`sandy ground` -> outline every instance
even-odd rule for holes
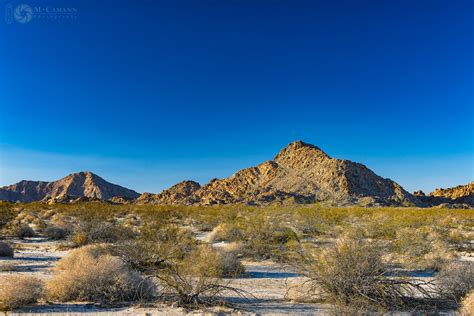
[[[224,314],[247,315],[329,315],[333,311],[331,305],[325,304],[292,302],[285,298],[289,294],[291,298],[297,296],[304,301],[305,297],[301,297],[298,290],[288,292],[288,288],[294,289],[294,285],[299,285],[305,281],[301,276],[271,261],[256,262],[242,261],[248,274],[244,277],[232,280],[231,285],[248,293],[248,298],[244,299],[230,295],[226,299],[234,304],[234,308],[212,308],[206,311],[188,311],[181,308],[163,305],[158,305],[143,307],[129,307],[104,309],[93,304],[81,303],[57,304],[39,304],[27,307],[7,315],[84,315],[145,315],[205,315]],[[60,243],[49,241],[43,238],[31,238],[26,240],[13,240],[17,249],[14,258],[0,258],[0,266],[15,266],[15,271],[0,271],[0,275],[16,274],[31,275],[45,279],[49,278],[57,261],[68,252],[57,250]],[[199,233],[197,238],[206,241],[206,233]],[[215,247],[226,247],[225,243],[215,243]],[[422,276],[417,276],[431,278],[431,275]]]
[[[54,314],[69,315],[82,314],[95,315],[180,315],[187,314],[205,315],[226,313],[245,315],[296,315],[322,315],[329,314],[331,310],[331,305],[319,304],[293,303],[284,299],[288,287],[304,280],[295,273],[289,272],[273,262],[244,262],[247,273],[245,277],[232,280],[232,285],[248,293],[248,298],[244,299],[230,295],[226,299],[233,303],[236,308],[213,308],[208,311],[187,311],[183,309],[168,306],[132,307],[109,309],[104,309],[92,304],[83,303],[57,304],[40,304],[24,308],[15,312],[8,313],[8,315],[22,315],[33,314],[37,316]],[[15,271],[0,271],[0,276],[14,274],[29,275],[45,279],[49,278],[57,261],[68,252],[56,250],[60,246],[59,242],[49,241],[43,238],[30,238],[25,240],[12,240],[16,249],[14,258],[0,258],[0,267],[15,267]],[[221,243],[217,247],[226,246]]]

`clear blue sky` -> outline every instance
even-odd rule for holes
[[[90,170],[110,181],[141,191],[157,192],[181,180],[192,179],[203,183],[214,177],[227,177],[239,169],[270,159],[289,142],[298,139],[317,145],[332,156],[362,162],[382,176],[393,179],[410,191],[420,188],[425,191],[474,181],[473,4],[471,0],[441,1],[434,0],[418,1],[312,1],[244,0],[150,1],[26,1],[32,8],[36,5],[76,8],[77,14],[74,20],[35,19],[25,24],[0,22],[0,185],[7,185],[23,179],[54,180],[74,171]],[[21,2],[8,1],[15,6]]]

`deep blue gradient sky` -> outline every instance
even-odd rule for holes
[[[428,192],[436,187],[463,184],[474,180],[473,5],[472,0],[380,1],[281,1],[221,0],[117,1],[27,1],[29,5],[72,7],[78,9],[75,20],[33,20],[26,24],[0,22],[0,186],[24,179],[54,180],[74,171],[90,170],[109,180],[139,191],[157,192],[181,180],[192,179],[203,183],[214,177],[226,177],[240,169],[270,159],[289,142],[298,139],[317,145],[332,156],[362,162],[382,176],[392,178],[410,191],[420,188]]]

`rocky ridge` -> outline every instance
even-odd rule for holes
[[[0,188],[0,200],[27,202],[37,201],[54,202],[65,202],[83,198],[94,200],[111,200],[114,198],[134,199],[140,196],[134,191],[108,182],[96,175],[90,172],[80,172],[71,174],[59,180],[51,182],[22,180],[18,183]]]
[[[433,206],[450,207],[461,208],[474,207],[474,182],[470,183],[465,185],[459,185],[455,187],[445,189],[439,188],[436,189],[427,196],[422,191],[418,191],[414,193],[420,200],[428,206]]]
[[[207,184],[201,187],[194,185],[191,190],[181,190],[180,184],[169,189],[158,195],[146,194],[138,199],[143,203],[149,202],[158,204],[195,205],[234,204],[239,203],[255,205],[277,203],[281,204],[290,203],[304,204],[324,201],[339,205],[351,205],[355,204],[368,206],[385,205],[420,205],[419,200],[413,196],[392,180],[382,178],[363,165],[346,160],[332,158],[319,148],[301,141],[297,141],[290,144],[276,155],[273,159],[253,167],[240,170],[229,178],[212,180]]]

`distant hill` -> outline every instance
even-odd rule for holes
[[[440,188],[435,189],[434,191],[429,194],[429,196],[436,197],[442,197],[450,199],[458,202],[459,203],[474,203],[474,182],[465,185],[461,185],[451,188],[444,189]]]
[[[318,147],[299,141],[290,144],[276,155],[274,159],[263,163],[257,166],[241,170],[228,178],[222,179],[214,179],[202,187],[194,184],[190,190],[182,190],[180,185],[171,188],[158,195],[142,195],[138,200],[161,204],[191,204],[204,205],[245,203],[250,204],[287,203],[313,203],[319,201],[328,201],[338,205],[365,205],[369,206],[382,205],[421,205],[420,201],[392,180],[382,178],[363,165],[346,160],[331,158]]]
[[[436,189],[432,192],[427,195],[421,190],[414,192],[414,194],[419,200],[423,202],[425,206],[435,206],[453,208],[467,208],[474,207],[474,182],[464,185],[459,185],[455,187],[445,189],[439,188]]]
[[[67,176],[59,180],[51,182],[37,181],[28,181],[24,180],[12,185],[0,188],[0,200],[27,202],[38,201],[59,201],[70,200],[80,198],[85,198],[103,200],[111,200],[118,197],[129,199],[136,199],[140,194],[132,190],[108,182],[96,175],[90,172],[79,172]]]

